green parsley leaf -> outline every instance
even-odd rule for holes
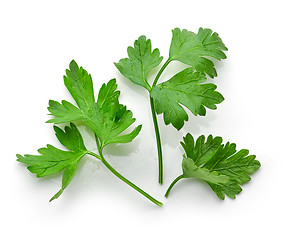
[[[51,145],[47,145],[47,147],[38,149],[38,152],[42,155],[31,155],[27,154],[23,156],[17,153],[17,161],[30,165],[27,168],[29,171],[36,174],[36,177],[42,177],[54,174],[64,170],[62,181],[62,186],[59,192],[58,192],[52,197],[50,201],[54,200],[60,196],[71,181],[76,172],[78,164],[82,157],[88,153],[88,152],[84,145],[82,137],[76,126],[72,123],[70,123],[70,126],[66,126],[64,131],[58,127],[54,126],[55,132],[58,139],[69,151],[60,150]]]
[[[46,121],[50,123],[63,123],[70,121],[83,120],[86,125],[95,133],[95,138],[97,149],[99,154],[89,151],[85,147],[81,136],[75,125],[71,122],[70,127],[66,127],[64,131],[57,127],[54,127],[58,140],[71,151],[64,151],[47,144],[47,148],[42,148],[37,151],[42,155],[17,155],[18,161],[28,164],[28,169],[39,177],[50,175],[64,170],[61,189],[51,198],[51,201],[59,197],[70,182],[75,174],[79,162],[84,155],[88,154],[99,159],[114,175],[158,206],[162,206],[162,203],[157,200],[116,171],[106,160],[103,155],[103,149],[107,144],[114,143],[126,143],[132,141],[139,133],[141,129],[141,125],[137,126],[133,131],[127,134],[122,134],[135,120],[132,116],[132,112],[126,109],[126,106],[120,104],[118,99],[120,92],[116,90],[117,86],[115,79],[110,80],[107,84],[103,84],[99,91],[97,102],[95,102],[92,79],[90,75],[82,67],[78,67],[77,62],[73,61],[70,64],[70,69],[66,70],[66,76],[64,76],[64,81],[65,85],[76,102],[77,106],[65,101],[59,102],[50,100],[48,109],[54,118]]]
[[[81,67],[79,68],[76,62],[72,60],[69,66],[71,68],[66,70],[66,76],[64,76],[64,81],[65,85],[76,102],[79,108],[87,115],[95,112],[94,108],[95,106],[95,102],[92,79],[90,74],[88,74],[86,70]]]
[[[119,104],[118,99],[120,92],[115,90],[117,89],[116,79],[110,80],[107,84],[103,84],[99,92],[97,102],[95,102],[92,79],[90,75],[81,67],[79,68],[76,62],[72,61],[70,64],[70,69],[66,71],[66,76],[64,76],[64,81],[65,85],[78,105],[78,108],[72,104],[66,101],[62,101],[62,103],[50,100],[48,109],[55,118],[48,120],[49,123],[65,123],[69,121],[83,120],[98,137],[100,140],[102,148],[103,147],[111,143],[126,143],[132,141],[139,133],[141,129],[141,124],[128,134],[118,136],[136,121],[135,120],[131,111],[126,109],[124,105]]]
[[[56,118],[48,120],[47,123],[53,123],[58,124],[63,123],[70,122],[83,119],[85,115],[84,114],[82,111],[69,102],[64,100],[60,103],[56,101],[52,100],[50,100],[48,109],[51,113],[52,115],[56,116]]]
[[[195,144],[194,139],[191,134],[187,134],[183,139],[184,140],[181,144],[185,151],[187,157],[192,159],[195,160],[195,164],[199,166],[206,163],[207,162],[212,158],[217,151],[220,146],[221,146],[222,142],[223,141],[221,137],[217,137],[213,138],[210,134],[207,139],[208,140],[206,140],[204,135],[202,135],[197,139]]]
[[[208,183],[208,184],[217,195],[222,200],[227,196],[234,199],[236,195],[240,193],[242,189],[240,186],[251,180],[250,175],[254,173],[260,166],[259,161],[255,160],[256,156],[254,155],[249,155],[249,152],[246,148],[239,151],[236,150],[236,144],[227,142],[225,145],[221,143],[223,141],[219,136],[214,138],[210,135],[205,143],[205,136],[200,136],[195,143],[194,139],[191,134],[187,134],[181,143],[187,155],[183,157],[182,166],[183,174],[176,178],[170,186],[165,195],[167,197],[170,191],[177,181],[183,178],[197,178],[203,180]]]
[[[242,190],[239,186],[251,180],[250,175],[260,168],[260,164],[259,161],[255,160],[256,156],[254,155],[248,155],[250,150],[244,149],[237,151],[236,148],[236,144],[227,142],[225,145],[221,145],[214,157],[207,162],[203,167],[217,172],[222,175],[225,175],[229,177],[231,181],[227,184],[215,185],[211,183],[208,183],[219,198],[224,199],[224,194],[233,199],[234,199],[236,194],[239,194]]]
[[[146,39],[146,36],[140,36],[134,43],[134,48],[129,46],[127,50],[128,54],[128,58],[121,59],[118,63],[115,63],[115,65],[120,72],[124,76],[133,82],[145,88],[150,92],[151,88],[147,80],[147,77],[150,71],[151,70],[159,65],[164,57],[160,57],[160,53],[157,48],[152,51],[151,43],[150,39]]]
[[[186,107],[195,115],[200,115],[204,116],[206,112],[205,106],[211,109],[216,109],[216,104],[221,103],[224,99],[222,95],[219,92],[215,91],[217,85],[210,83],[206,84],[202,84],[206,79],[205,75],[198,72],[194,72],[194,68],[186,68],[186,69],[178,73],[167,81],[157,85],[152,88],[151,95],[155,102],[155,109],[158,115],[159,114],[163,113],[165,125],[172,124],[178,131],[184,126],[184,121],[188,121],[188,116],[186,112],[180,104],[184,105]]]
[[[172,32],[172,39],[169,54],[169,60],[176,60],[189,65],[195,68],[198,72],[205,73],[212,78],[216,77],[217,75],[213,62],[206,57],[211,57],[219,60],[227,58],[223,51],[227,51],[227,49],[217,33],[209,29],[200,28],[197,34],[194,33],[185,29],[181,30],[179,28],[175,28]]]

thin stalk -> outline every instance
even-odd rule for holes
[[[154,127],[156,137],[157,147],[158,156],[159,170],[159,178],[158,182],[161,184],[163,184],[163,166],[162,149],[160,135],[159,130],[156,113],[155,110],[154,101],[152,97],[150,95],[150,103],[152,115]]]
[[[116,176],[131,187],[154,203],[159,206],[162,206],[163,204],[157,200],[141,189],[124,177],[113,168],[105,159],[102,153],[102,149],[99,143],[97,136],[95,137],[99,153],[99,157],[96,153],[90,152],[87,153],[101,160],[104,165]]]
[[[163,184],[163,164],[162,149],[160,135],[155,108],[154,101],[152,97],[151,96],[151,91],[149,91],[150,97],[150,103],[153,121],[156,139],[157,145],[158,158],[159,170],[159,181],[158,179],[159,184]],[[165,69],[171,61],[170,57],[164,64],[161,68],[156,76],[154,81],[152,85],[152,88],[155,87],[161,75]]]
[[[171,184],[167,190],[165,194],[166,199],[167,198],[170,192],[173,187],[180,179],[184,178],[183,175],[181,175],[177,177]]]
[[[165,69],[172,60],[173,59],[169,58],[167,60],[161,68],[156,76],[154,81],[152,85],[152,89],[155,85],[156,86],[157,83],[161,75]]]

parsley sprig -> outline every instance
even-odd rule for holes
[[[148,82],[148,76],[149,72],[160,64],[163,58],[157,48],[152,51],[151,41],[144,36],[140,36],[134,43],[134,47],[127,47],[128,58],[123,58],[115,65],[122,75],[134,83],[143,87],[149,92],[151,109],[157,143],[159,170],[159,183],[163,184],[163,165],[161,141],[156,114],[163,114],[164,121],[166,125],[171,123],[178,131],[183,127],[184,121],[188,121],[188,116],[182,105],[186,107],[195,115],[206,115],[206,107],[212,109],[216,109],[216,104],[221,103],[224,99],[221,94],[215,91],[217,85],[210,83],[204,83],[207,75],[212,78],[217,76],[213,61],[209,58],[220,60],[226,58],[224,51],[228,51],[218,34],[209,29],[204,28],[200,28],[197,34],[187,30],[182,30],[175,28],[172,32],[172,38],[169,52],[169,56],[158,72],[153,82],[152,87]],[[157,84],[163,72],[172,61],[179,61],[190,66],[163,83]]]
[[[249,155],[249,152],[246,148],[239,151],[236,150],[236,144],[227,142],[226,144],[222,144],[222,137],[214,137],[210,135],[206,138],[202,135],[195,141],[192,135],[188,133],[183,139],[181,144],[185,151],[185,155],[183,156],[182,167],[183,174],[180,175],[171,183],[164,197],[168,197],[171,190],[178,181],[185,178],[196,178],[204,181],[209,185],[219,198],[223,200],[226,195],[233,199],[242,191],[240,185],[250,181],[250,175],[260,168],[260,162],[256,160],[256,155]]]
[[[117,86],[115,79],[110,80],[107,84],[103,84],[99,91],[97,102],[95,100],[91,75],[81,67],[79,67],[75,61],[72,61],[64,79],[65,85],[77,104],[77,106],[65,100],[60,103],[56,101],[50,100],[48,109],[54,117],[46,122],[58,124],[71,122],[70,126],[66,126],[65,131],[54,125],[55,134],[57,138],[69,151],[61,150],[50,145],[45,148],[38,149],[39,155],[17,155],[18,161],[29,165],[28,170],[36,174],[37,177],[42,177],[54,174],[64,170],[61,189],[52,197],[50,201],[54,200],[60,196],[71,181],[76,172],[79,161],[88,154],[99,159],[113,174],[154,203],[159,206],[163,204],[124,177],[111,166],[103,156],[103,150],[106,145],[113,143],[127,143],[132,141],[139,133],[142,126],[140,125],[134,128],[134,130],[127,134],[121,134],[135,122],[135,118],[132,117],[132,112],[126,109],[126,106],[120,104],[118,99],[120,92],[116,90]],[[73,122],[81,119],[94,133],[97,147],[99,154],[87,150],[84,144],[82,136]]]

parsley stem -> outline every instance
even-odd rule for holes
[[[99,141],[97,136],[95,136],[96,141],[99,153],[99,155],[96,154],[92,152],[89,152],[87,153],[97,158],[102,161],[103,164],[116,176],[131,187],[140,193],[154,203],[159,206],[162,206],[163,204],[157,200],[141,189],[134,184],[130,181],[124,177],[111,166],[105,159],[102,153],[102,148],[99,143]]]
[[[154,81],[152,85],[152,89],[155,85],[156,86],[157,83],[161,75],[165,69],[172,60],[173,59],[169,58],[167,60],[163,65],[157,74]]]
[[[159,170],[159,180],[158,180],[160,184],[163,184],[163,166],[162,149],[160,135],[159,130],[156,113],[155,110],[154,101],[152,97],[150,95],[150,103],[152,115],[154,126],[155,133],[156,137],[157,147],[158,156]]]
[[[151,96],[151,91],[149,91],[150,95],[150,103],[153,121],[156,138],[157,146],[158,157],[159,169],[159,181],[158,179],[159,184],[163,184],[163,164],[162,149],[160,135],[155,108],[154,101],[152,97]],[[155,87],[161,75],[165,69],[172,60],[173,59],[168,58],[166,62],[163,65],[157,74],[154,81],[152,85],[152,88]]]
[[[177,177],[171,184],[167,190],[165,194],[166,199],[167,198],[170,192],[173,187],[180,179],[185,178],[183,177],[185,176],[181,175]]]

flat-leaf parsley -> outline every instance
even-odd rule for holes
[[[249,155],[248,149],[236,150],[236,144],[227,142],[226,144],[222,144],[222,137],[217,137],[213,138],[210,134],[207,139],[202,135],[195,141],[192,135],[188,133],[183,139],[182,145],[185,151],[185,155],[183,156],[182,167],[183,174],[179,176],[172,182],[165,195],[167,198],[173,186],[181,179],[186,178],[195,178],[203,180],[209,185],[219,198],[223,200],[226,195],[231,198],[235,198],[235,196],[241,192],[241,185],[251,180],[250,175],[260,168],[260,163],[255,159],[256,155]]]
[[[94,132],[97,148],[99,154],[87,150],[84,145],[82,137],[75,124],[70,123],[70,127],[66,126],[65,131],[56,126],[54,128],[57,138],[69,151],[60,150],[50,145],[37,151],[42,155],[21,155],[17,154],[18,161],[29,165],[28,170],[36,174],[37,177],[42,177],[56,173],[64,170],[62,181],[62,188],[50,199],[53,200],[59,197],[71,181],[76,172],[79,161],[87,154],[91,155],[99,159],[112,173],[131,187],[159,206],[163,204],[158,201],[117,172],[106,160],[103,155],[103,148],[107,145],[113,143],[124,143],[131,142],[139,133],[141,129],[141,125],[137,126],[134,130],[127,134],[122,134],[127,128],[133,124],[135,120],[132,116],[132,112],[126,109],[126,106],[120,104],[118,99],[120,92],[116,90],[117,86],[115,79],[110,80],[107,84],[103,84],[99,91],[97,102],[95,100],[91,75],[81,67],[79,68],[76,62],[72,61],[70,64],[70,69],[66,71],[66,76],[64,76],[64,81],[65,85],[76,102],[77,106],[65,101],[60,102],[50,100],[48,109],[54,117],[46,122],[58,124],[71,122],[78,120],[83,120],[86,125]]]
[[[205,107],[212,109],[216,109],[216,104],[221,103],[224,99],[221,94],[215,91],[216,87],[214,84],[202,84],[206,79],[206,75],[212,78],[217,76],[213,61],[209,58],[220,60],[226,58],[224,51],[228,51],[218,34],[207,28],[200,28],[197,34],[185,29],[181,30],[176,27],[172,32],[172,38],[169,52],[169,56],[158,72],[152,84],[148,84],[148,73],[160,64],[163,58],[161,57],[158,49],[151,50],[151,41],[144,36],[140,36],[134,43],[134,47],[129,46],[127,50],[128,54],[128,58],[124,58],[114,64],[124,77],[148,90],[150,98],[150,103],[157,143],[159,170],[159,183],[163,184],[163,165],[161,141],[156,114],[163,114],[165,125],[171,124],[179,131],[188,119],[188,115],[182,106],[186,107],[195,115],[205,115],[206,111]],[[173,61],[179,61],[190,66],[192,66],[178,73],[170,79],[162,83],[157,85],[159,79],[164,70]]]

